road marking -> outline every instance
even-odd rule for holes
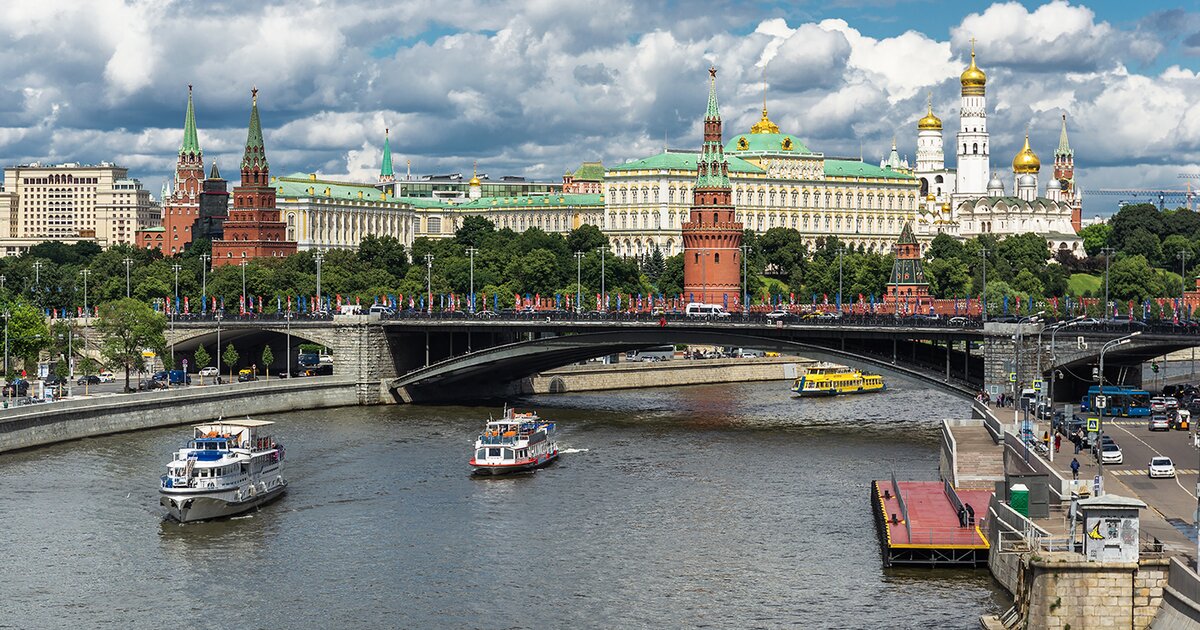
[[[1110,471],[1113,475],[1120,476],[1144,476],[1148,475],[1148,471],[1142,470],[1119,469]],[[1196,475],[1200,473],[1197,469],[1176,469],[1176,475]]]
[[[1147,447],[1151,452],[1156,454],[1156,456],[1161,456],[1158,450],[1150,445],[1139,437],[1122,426],[1118,425],[1117,428],[1124,432]],[[1179,480],[1178,475],[1181,474],[1185,474],[1182,470],[1177,470],[1177,473],[1174,479],[1179,488],[1190,497],[1196,496],[1190,491],[1185,488]]]

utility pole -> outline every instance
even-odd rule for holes
[[[40,270],[45,264],[40,260],[36,260],[32,265],[35,271],[35,290],[40,289]]]
[[[472,246],[467,248],[466,251],[469,255],[470,261],[470,294],[469,303],[470,311],[474,314],[474,303],[475,299],[474,294],[473,269],[474,265],[473,262],[475,253],[477,253],[478,249]]]
[[[432,302],[431,279],[432,262],[435,257],[431,254],[425,254],[424,258],[425,258],[427,269],[427,292],[428,308],[427,312],[432,316]]]
[[[130,268],[133,262],[133,258],[127,257],[123,259],[125,267],[126,272],[125,276],[126,284],[126,296],[127,298],[131,297]]]
[[[584,252],[578,251],[574,253],[574,255],[577,261],[577,291],[576,306],[575,310],[577,314],[581,312],[581,262],[584,256]]]

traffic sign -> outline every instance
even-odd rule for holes
[[[1010,372],[1009,375],[1009,382],[1016,382],[1016,372]]]
[[[1103,409],[1107,408],[1107,397],[1103,395],[1099,395],[1095,397],[1095,406],[1099,409]]]
[[[1087,432],[1099,432],[1099,418],[1095,417],[1088,417],[1087,420]]]
[[[1102,479],[1100,475],[1095,475],[1093,482],[1093,497],[1097,496],[1101,496],[1102,484]]]
[[[1033,380],[1033,389],[1039,392],[1043,390],[1044,381],[1040,379]]]
[[[188,366],[188,361],[185,357],[185,359],[182,359],[182,366],[185,372]]]

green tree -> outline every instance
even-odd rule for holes
[[[1109,291],[1111,298],[1121,301],[1133,300],[1141,302],[1150,297],[1159,297],[1165,294],[1165,290],[1158,275],[1144,256],[1120,256],[1110,265],[1109,278]]]
[[[1097,223],[1085,227],[1080,230],[1079,235],[1083,241],[1085,251],[1088,256],[1095,256],[1099,255],[1102,249],[1108,246],[1112,231],[1112,227],[1106,223]]]
[[[1131,230],[1125,238],[1121,252],[1130,256],[1142,256],[1151,264],[1160,264],[1162,256],[1162,250],[1159,236],[1142,227],[1138,227]]]
[[[145,362],[143,350],[148,348],[162,354],[166,344],[163,332],[166,324],[164,317],[142,301],[132,298],[124,298],[115,301],[104,303],[100,306],[96,328],[102,339],[101,354],[113,364],[121,366],[125,372],[125,391],[132,391],[129,385],[130,371],[143,369]]]
[[[357,253],[357,259],[369,267],[388,272],[396,277],[403,277],[407,271],[409,263],[404,245],[395,236],[386,236],[368,235],[360,243]]]
[[[193,355],[194,366],[198,372],[209,365],[213,359],[208,353],[204,346],[199,345]]]
[[[1111,227],[1111,233],[1109,239],[1109,245],[1120,251],[1125,251],[1127,247],[1127,239],[1138,229],[1145,230],[1152,234],[1164,234],[1164,225],[1163,218],[1156,206],[1150,203],[1123,205],[1117,213],[1112,216],[1108,223]]]
[[[262,359],[264,365],[263,370],[266,380],[269,380],[270,367],[274,360],[273,352],[270,345],[266,345],[263,350]]]
[[[598,227],[590,224],[584,224],[568,233],[566,240],[568,249],[572,252],[591,252],[600,247],[608,247],[608,239]]]
[[[225,364],[229,370],[230,376],[230,382],[234,382],[234,374],[233,370],[239,360],[240,356],[234,347],[232,343],[230,343],[225,350],[222,357]]]
[[[456,230],[454,240],[464,247],[483,247],[495,233],[495,226],[493,222],[482,216],[468,216],[463,219],[461,226]]]
[[[1161,242],[1161,259],[1164,266],[1178,270],[1181,255],[1186,256],[1186,260],[1194,263],[1196,254],[1195,243],[1191,238],[1179,233],[1173,233],[1166,236]]]
[[[967,293],[970,283],[970,278],[965,264],[954,258],[935,258],[924,265],[926,278],[930,284],[930,291],[935,297],[943,299],[961,297]]]
[[[999,242],[999,254],[1011,269],[1011,273],[1015,274],[1018,270],[1041,269],[1050,257],[1045,240],[1039,235],[1032,233],[1027,233],[1008,237]],[[1008,280],[1012,275],[1005,274],[1001,277]]]
[[[1039,297],[1044,295],[1044,287],[1040,279],[1028,268],[1022,268],[1014,279],[1011,286],[1017,292],[1023,296],[1030,296]]]
[[[964,246],[961,242],[945,233],[939,233],[931,242],[927,248],[925,254],[926,260],[946,260],[953,259],[962,260],[965,254]]]
[[[92,358],[88,356],[84,356],[80,361],[78,365],[80,370],[83,375],[91,375],[97,373],[99,367],[96,361]],[[84,394],[88,396],[90,389],[90,382],[85,379],[84,382]]]
[[[5,309],[9,314],[8,323],[9,352],[12,356],[21,358],[26,369],[32,369],[41,351],[49,346],[52,338],[44,316],[36,307],[22,299],[6,304]]]

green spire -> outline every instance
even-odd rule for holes
[[[184,137],[179,152],[181,155],[187,153],[199,154],[201,151],[198,140],[192,94],[192,85],[189,84],[188,89],[189,90],[184,129]]]
[[[1062,120],[1062,125],[1058,147],[1055,153],[1056,155],[1069,156],[1073,156],[1073,152],[1069,145],[1066,124],[1066,115],[1063,113]]]
[[[381,163],[380,179],[390,178],[394,178],[394,174],[389,137],[389,129],[385,129],[385,143],[383,148],[382,165]]]
[[[710,76],[710,90],[706,112],[706,118],[712,118],[719,119],[720,117],[715,87],[715,81],[716,71],[715,67],[710,66],[709,70]]]
[[[257,106],[257,88],[252,88],[252,107],[245,151],[241,165],[243,169],[258,166],[265,170],[268,166]]]
[[[213,159],[210,172],[209,179],[213,180],[217,180],[221,179],[221,177],[215,160]]]

